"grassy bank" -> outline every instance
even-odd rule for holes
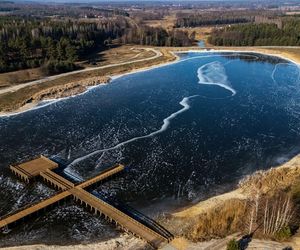
[[[86,56],[85,60],[76,62],[77,67],[82,68],[87,68],[108,65],[123,62],[129,61],[133,59],[139,59],[148,58],[156,54],[151,51],[147,51],[140,48],[133,48],[130,46],[121,46],[113,48],[96,52],[92,54]],[[21,70],[5,73],[0,73],[0,88],[3,88],[26,83],[32,81],[38,80],[48,76],[42,66],[37,68]]]
[[[153,59],[153,52],[149,51],[142,54],[137,54],[133,61],[141,60],[137,62],[131,62],[121,65],[112,66],[97,70],[75,73],[52,80],[47,81],[41,84],[35,84],[18,90],[13,92],[8,92],[0,95],[0,112],[7,112],[16,111],[26,104],[39,101],[48,98],[58,98],[72,95],[84,92],[88,86],[91,86],[108,82],[110,76],[131,72],[140,69],[145,68],[175,60],[175,56],[165,49],[159,49],[162,55]],[[119,56],[114,56],[114,61]],[[124,63],[124,57],[120,63]]]
[[[298,47],[293,47],[295,48],[289,47],[263,47],[211,47],[211,49],[218,50],[224,50],[243,51],[250,51],[264,54],[268,54],[285,58],[300,64],[300,48]]]
[[[108,82],[110,76],[115,75],[122,74],[172,61],[176,59],[172,52],[195,50],[199,50],[199,47],[185,47],[175,48],[171,47],[159,48],[155,49],[161,52],[162,56],[150,59],[154,55],[154,51],[145,50],[141,47],[137,47],[133,48],[129,46],[122,47],[109,50],[105,52],[100,56],[96,56],[85,62],[80,62],[81,67],[91,68],[89,62],[93,61],[95,67],[107,66],[112,64],[127,63],[123,65],[113,66],[102,69],[84,72],[74,73],[70,75],[64,76],[38,84],[26,87],[13,92],[8,92],[0,95],[0,113],[4,114],[15,111],[19,111],[27,107],[31,107],[38,101],[49,98],[57,98],[74,95],[83,92],[90,86]],[[287,47],[280,48],[250,47],[210,47],[210,49],[219,50],[244,51],[250,51],[284,57],[300,64],[300,49]],[[10,86],[21,83],[23,81],[33,80],[42,78],[37,69],[29,73],[30,72],[14,72],[6,74],[0,74],[0,84]],[[129,63],[131,61],[136,61],[141,59],[142,61]]]
[[[253,234],[254,238],[280,241],[297,248],[300,241],[299,233],[297,233],[300,223],[300,156],[298,155],[288,162],[279,167],[273,168],[267,171],[259,171],[252,175],[247,177],[241,181],[237,189],[231,192],[214,197],[173,214],[168,218],[161,219],[165,226],[175,233],[178,237],[182,237],[192,242],[198,242],[210,240],[214,238],[222,238],[232,234],[245,235]],[[283,223],[283,218],[290,218]]]

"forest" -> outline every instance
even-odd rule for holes
[[[179,28],[189,27],[212,26],[222,25],[226,24],[249,23],[255,21],[255,16],[270,16],[274,17],[280,15],[281,13],[277,11],[263,10],[238,10],[232,11],[228,10],[226,11],[200,11],[193,13],[178,12],[176,15],[176,21],[175,26]]]
[[[238,23],[246,23],[251,21],[252,19],[249,17],[229,17],[220,15],[220,16],[216,18],[212,16],[210,17],[206,17],[202,15],[189,15],[191,16],[177,18],[175,26],[179,28],[191,27],[195,27],[213,25],[231,24]]]
[[[300,46],[300,20],[295,18],[283,20],[283,27],[279,28],[276,24],[243,24],[233,25],[229,27],[217,29],[214,30],[208,40],[208,42],[214,45],[219,46]]]
[[[114,41],[120,44],[132,44],[162,46],[183,46],[190,45],[191,41],[187,33],[180,31],[167,31],[160,27],[156,28],[134,24],[128,17],[122,16],[117,16],[112,18],[90,19],[85,20],[79,19],[57,19],[29,17],[4,16],[0,18],[0,72],[7,72],[20,69],[33,68],[41,66],[50,74],[74,70],[75,66],[74,62],[82,58],[86,55],[102,48]]]

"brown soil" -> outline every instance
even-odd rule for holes
[[[141,54],[137,55],[132,61],[144,59],[144,61],[134,62],[131,63],[130,61],[126,64],[108,67],[102,69],[72,74],[73,75],[64,76],[54,80],[50,80],[41,84],[32,85],[13,92],[7,92],[0,95],[0,111],[3,114],[18,110],[28,103],[36,103],[41,100],[45,99],[65,97],[81,93],[87,90],[87,87],[109,82],[110,76],[126,73],[172,61],[176,59],[176,57],[166,49],[159,49],[162,55],[156,58],[147,60],[148,56],[153,57],[153,52],[144,52],[144,57],[146,54],[147,58],[140,58]]]
[[[84,68],[100,66],[108,65],[123,62],[129,61],[133,58],[138,59],[146,58],[150,57],[154,55],[154,53],[150,51],[145,51],[141,48],[138,47],[134,48],[131,46],[121,46],[119,47],[113,48],[92,54],[87,57],[88,60],[83,61],[75,63],[79,66]],[[5,73],[0,73],[0,88],[2,88],[20,84],[40,79],[46,77],[45,73],[39,68],[32,69],[21,70]],[[89,64],[89,60],[93,62],[93,64]]]
[[[253,195],[259,193],[261,197],[269,197],[270,199],[281,192],[287,195],[293,195],[296,189],[299,196],[300,178],[300,154],[286,163],[279,167],[273,168],[267,171],[259,171],[252,175],[247,177],[241,181],[237,189],[232,192],[213,197],[205,201],[202,201],[195,205],[161,219],[161,222],[176,235],[181,236],[191,241],[196,242],[209,240],[213,238],[222,238],[234,233],[242,232],[248,222],[245,220],[249,214],[249,204],[253,199]],[[291,239],[287,244],[295,246],[300,243],[299,234]],[[260,237],[260,235],[255,235],[255,237]]]

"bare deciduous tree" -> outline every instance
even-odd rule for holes
[[[249,235],[255,231],[255,230],[259,229],[264,235],[269,236],[274,236],[278,232],[289,225],[289,224],[293,218],[295,209],[292,201],[290,197],[285,194],[280,194],[274,197],[270,198],[262,198],[258,190],[255,191],[257,192],[253,192],[252,198],[248,204],[248,219],[246,219],[245,228]]]

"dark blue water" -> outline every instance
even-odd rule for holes
[[[0,118],[0,170],[3,175],[0,183],[2,211],[21,206],[34,199],[32,192],[38,193],[42,197],[48,194],[44,188],[33,186],[30,191],[8,177],[7,165],[41,154],[51,156],[56,155],[67,160],[71,163],[65,172],[74,174],[81,178],[87,178],[118,162],[125,164],[127,168],[125,174],[98,189],[107,195],[117,197],[141,209],[155,201],[174,200],[178,201],[177,205],[196,200],[219,188],[235,183],[242,177],[259,169],[265,169],[282,162],[299,152],[300,105],[299,70],[296,65],[282,59],[254,54],[220,53],[184,53],[180,62],[159,68],[126,76],[116,79],[109,85],[95,88],[84,94],[61,101],[45,107],[14,116]],[[27,191],[25,196],[15,191],[16,187]],[[77,223],[82,223],[78,217]]]

